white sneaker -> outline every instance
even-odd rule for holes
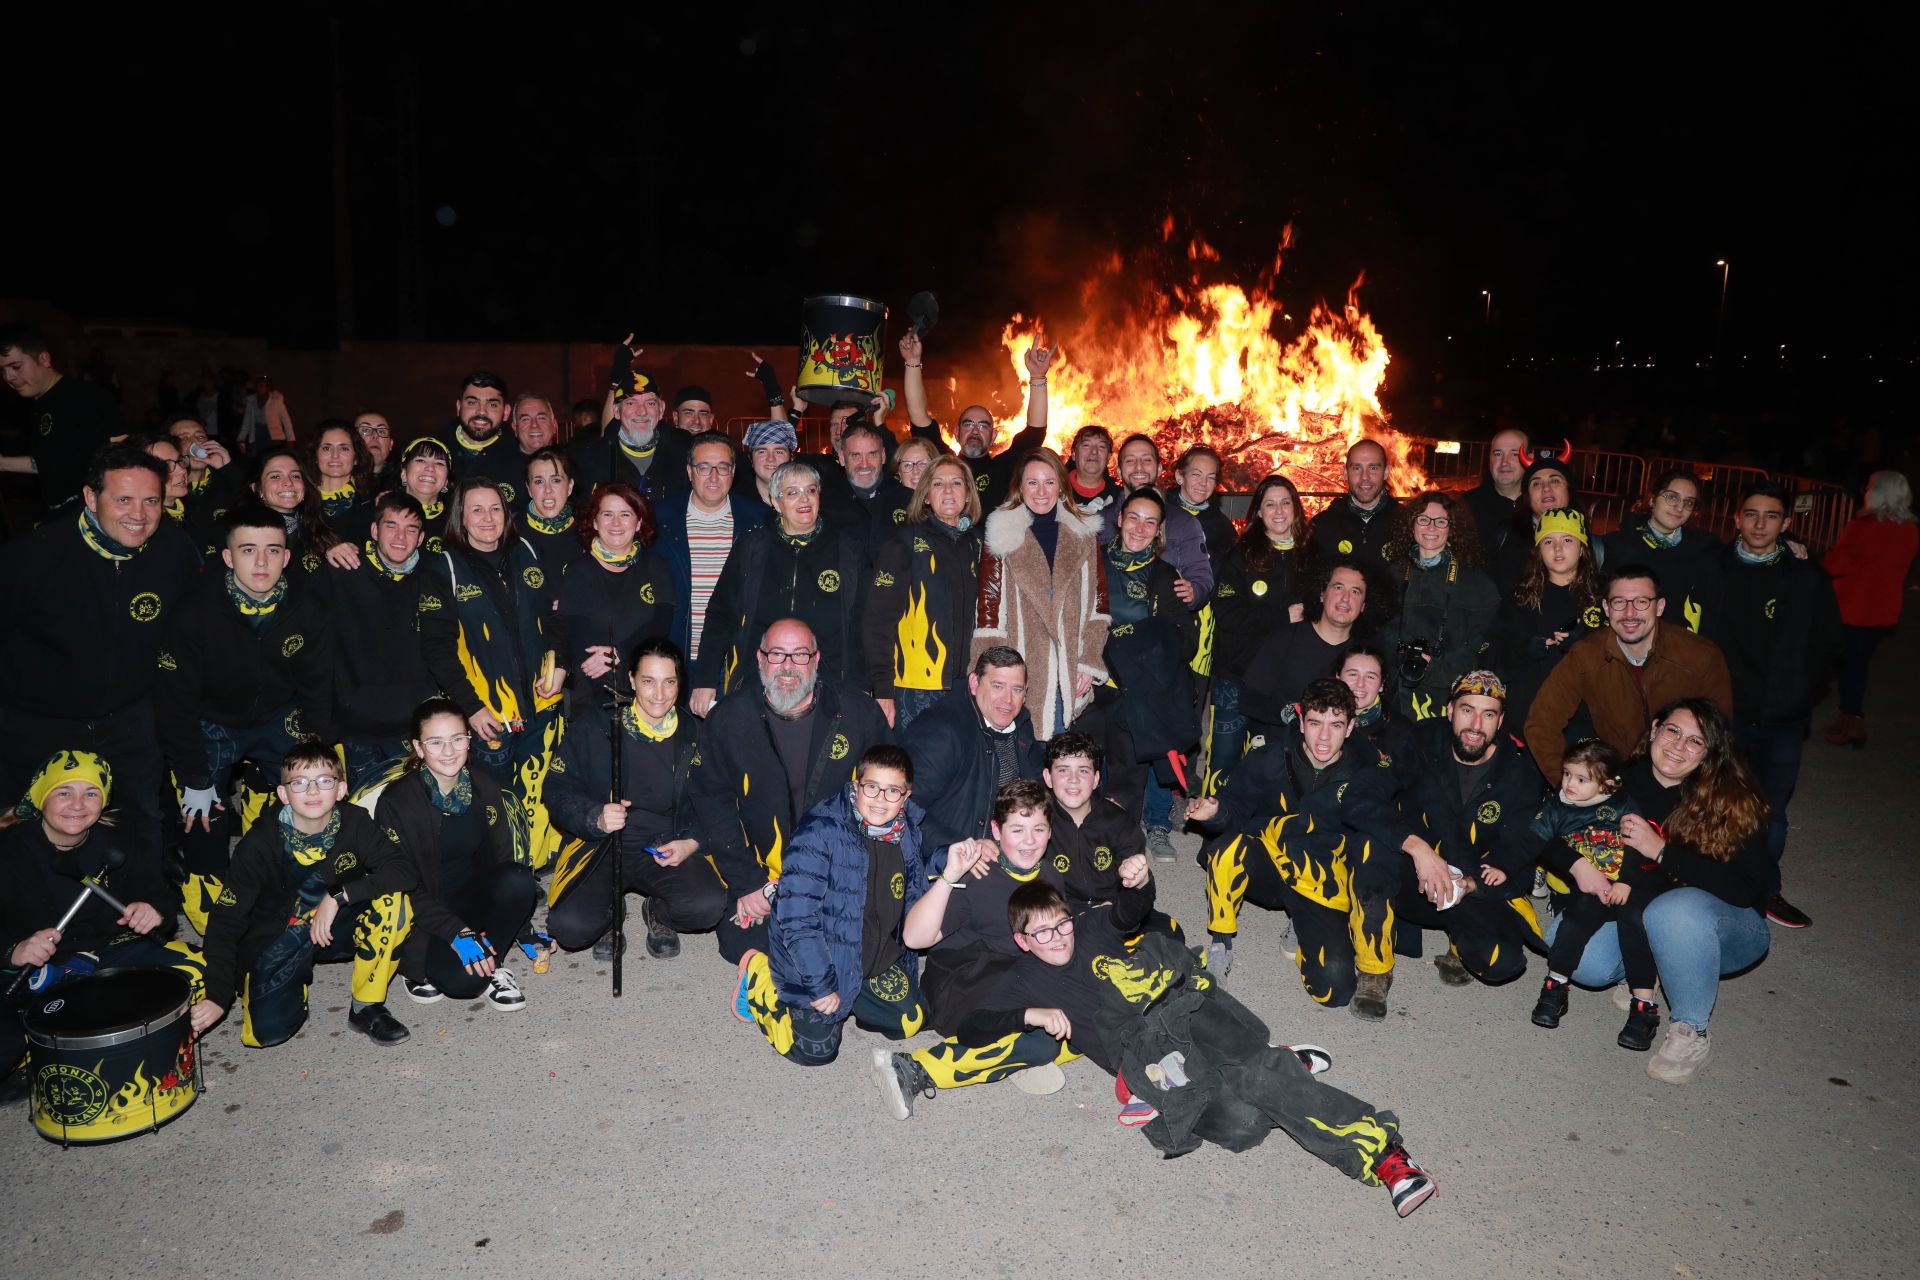
[[[1674,1021],[1669,1023],[1665,1040],[1646,1068],[1649,1077],[1666,1083],[1680,1085],[1689,1084],[1711,1059],[1711,1046],[1708,1034],[1684,1022]]]
[[[1017,1071],[1011,1078],[1014,1085],[1021,1092],[1036,1096],[1046,1096],[1060,1091],[1066,1083],[1063,1070],[1057,1064],[1047,1063]]]
[[[426,1004],[437,1003],[444,999],[444,993],[430,981],[416,982],[410,979],[403,979],[404,987],[409,998],[417,1003]]]
[[[1289,959],[1296,958],[1298,950],[1298,942],[1291,917],[1281,913],[1281,926],[1278,942],[1282,954]]]
[[[495,970],[490,979],[490,984],[484,1000],[494,1008],[503,1011],[518,1011],[526,1008],[526,998],[510,971],[502,968]]]
[[[1204,950],[1205,966],[1208,974],[1214,981],[1223,983],[1230,972],[1232,964],[1232,945],[1218,939],[1209,941]]]
[[[1531,894],[1534,899],[1545,899],[1549,897],[1550,890],[1544,869],[1536,869]]]

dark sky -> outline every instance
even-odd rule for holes
[[[1585,26],[1535,7],[1509,25],[1297,5],[1115,4],[1012,18],[993,6],[782,6],[765,18],[663,17],[655,5],[595,24],[525,6],[510,18],[344,17],[339,34],[354,332],[363,337],[611,339],[634,327],[645,341],[794,341],[798,297],[822,289],[872,293],[899,307],[918,288],[938,291],[949,326],[979,336],[1017,310],[1059,304],[1092,256],[1150,241],[1167,211],[1220,247],[1224,273],[1251,279],[1290,220],[1298,243],[1280,282],[1290,306],[1340,293],[1365,268],[1364,302],[1402,358],[1434,356],[1448,336],[1485,341],[1481,289],[1494,291],[1494,337],[1508,353],[1592,352],[1619,340],[1673,357],[1712,348],[1721,257],[1731,260],[1727,340],[1742,351],[1813,342],[1900,355],[1914,348],[1914,82],[1893,33],[1804,10],[1791,28],[1713,28],[1595,9]],[[41,298],[82,317],[171,321],[324,346],[336,337],[332,34],[260,11],[237,28],[194,32],[140,18],[51,29],[15,43],[14,146],[4,295]]]

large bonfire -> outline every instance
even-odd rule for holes
[[[1185,242],[1186,278],[1169,286],[1164,283],[1166,259],[1181,250],[1169,215],[1155,251],[1131,259],[1114,252],[1081,284],[1077,320],[1067,329],[1047,329],[1043,317],[1012,316],[1000,339],[1025,397],[1024,353],[1038,340],[1061,348],[1049,379],[1049,444],[1064,456],[1077,430],[1090,423],[1103,424],[1116,436],[1137,430],[1153,433],[1168,464],[1188,445],[1206,442],[1222,453],[1224,485],[1244,489],[1274,470],[1285,471],[1302,491],[1332,492],[1343,487],[1342,464],[1346,448],[1364,435],[1383,441],[1402,484],[1423,479],[1415,444],[1388,427],[1379,396],[1390,357],[1384,342],[1356,299],[1365,274],[1354,281],[1340,311],[1316,301],[1294,337],[1275,336],[1277,316],[1286,332],[1295,328],[1274,291],[1282,260],[1292,243],[1289,225],[1272,260],[1248,290],[1234,283],[1205,283],[1202,277],[1218,274],[1219,252],[1196,235]],[[1020,425],[1016,418],[1003,423],[1003,439]]]

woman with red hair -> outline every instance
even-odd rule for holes
[[[557,611],[572,651],[568,665],[584,677],[575,690],[577,698],[598,697],[600,682],[627,669],[629,657],[646,640],[668,637],[678,606],[671,573],[665,558],[651,549],[659,531],[647,500],[629,484],[614,482],[598,485],[575,523],[577,537],[588,554],[566,566],[559,589]]]

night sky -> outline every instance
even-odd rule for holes
[[[336,290],[332,31],[263,11],[219,31],[139,19],[13,31],[13,113],[5,295],[43,299],[79,317],[184,323],[323,347],[340,337],[613,339],[633,327],[644,341],[793,342],[799,296],[820,289],[872,293],[899,308],[916,289],[936,289],[954,340],[986,336],[1013,311],[1060,307],[1092,257],[1153,240],[1167,212],[1221,249],[1223,275],[1251,280],[1290,220],[1297,237],[1279,288],[1292,310],[1368,276],[1363,298],[1404,367],[1445,361],[1450,337],[1513,357],[1637,349],[1678,360],[1712,353],[1722,257],[1731,261],[1726,350],[1914,354],[1914,80],[1891,33],[1803,13],[1789,30],[1716,29],[1598,10],[1585,30],[1535,7],[1509,25],[1297,5],[1052,5],[1022,19],[997,6],[783,6],[764,18],[663,18],[655,5],[594,25],[529,8],[507,18],[348,16],[337,28],[352,287]],[[1495,294],[1489,334],[1480,290]]]

